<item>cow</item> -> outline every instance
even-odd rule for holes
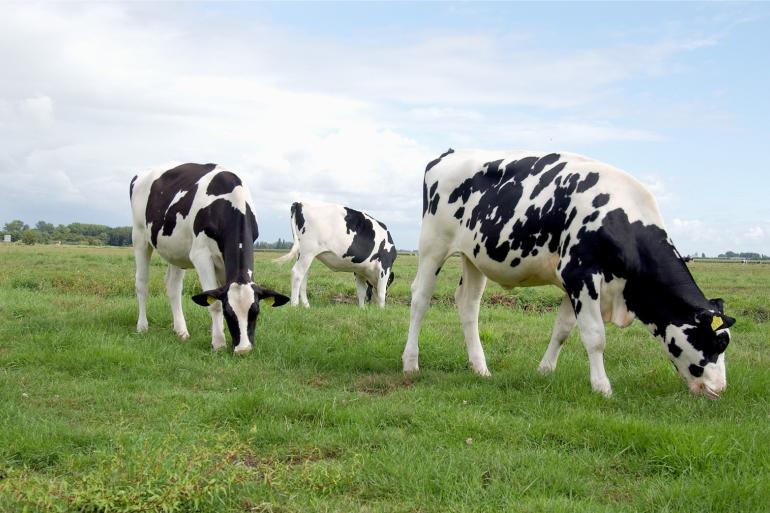
[[[291,273],[291,304],[297,306],[301,300],[303,306],[308,308],[307,289],[308,270],[314,259],[318,259],[333,271],[354,272],[359,306],[364,307],[366,300],[371,300],[375,288],[378,306],[384,307],[387,289],[394,280],[395,274],[392,269],[397,253],[390,233],[385,225],[366,213],[339,205],[319,202],[294,202],[291,207],[291,224],[294,242],[288,254],[274,260],[278,264],[297,258]]]
[[[192,296],[194,303],[209,308],[212,319],[212,348],[217,351],[226,345],[223,320],[227,322],[236,354],[246,354],[252,349],[256,319],[260,311],[260,300],[275,307],[287,303],[290,298],[253,283],[253,244],[258,235],[258,227],[252,207],[253,203],[247,187],[237,175],[215,164],[201,164],[187,163],[168,170],[157,170],[132,178],[129,191],[132,211],[132,237],[136,268],[136,292],[138,303],[137,332],[145,332],[148,327],[145,307],[151,254],[155,249],[168,263],[165,284],[172,311],[174,331],[185,341],[189,336],[181,305],[181,298],[185,269],[195,267],[204,292]]]
[[[478,375],[490,375],[478,331],[479,304],[488,278],[507,288],[552,284],[564,291],[550,342],[538,368],[544,375],[554,371],[561,346],[576,324],[589,359],[592,389],[610,397],[612,390],[604,368],[605,322],[625,328],[637,317],[659,341],[691,392],[716,399],[726,386],[725,351],[735,319],[725,315],[722,299],[706,299],[666,232],[654,196],[629,174],[603,163],[576,154],[519,152],[501,154],[476,150],[458,151],[449,150],[426,166],[423,187],[423,213],[417,273],[413,283],[408,338],[402,358],[404,372],[418,371],[418,337],[422,318],[429,305],[438,272],[446,258],[455,253],[461,254],[463,274],[455,295],[471,367]]]

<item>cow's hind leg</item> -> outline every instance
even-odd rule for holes
[[[426,249],[427,244],[421,244],[417,273],[411,287],[410,322],[408,338],[402,357],[403,367],[404,372],[415,372],[419,370],[418,360],[419,356],[418,338],[423,317],[429,306],[434,289],[438,271],[448,255],[443,251],[437,251],[434,246]]]
[[[473,371],[482,376],[490,376],[487,366],[484,351],[480,340],[478,328],[478,318],[481,300],[487,278],[463,255],[463,273],[462,280],[455,293],[455,298],[466,343],[469,361]]]
[[[583,287],[577,298],[572,300],[579,306],[575,306],[577,324],[581,339],[588,354],[590,370],[590,379],[593,390],[609,397],[612,392],[610,383],[605,371],[603,360],[603,353],[605,346],[605,332],[603,319],[601,314],[600,301],[599,297],[592,298],[587,287]],[[594,291],[599,291],[600,276],[593,276]]]
[[[546,351],[539,365],[539,371],[545,375],[552,373],[555,369],[560,351],[564,342],[573,329],[576,323],[576,318],[572,304],[567,295],[562,300],[562,301],[557,313],[557,317],[554,325],[550,342]]]
[[[307,279],[307,274],[314,258],[314,255],[310,254],[301,254],[297,261],[292,268],[291,275],[291,306],[299,306],[299,299],[303,282]],[[303,301],[303,306],[308,307],[309,303]]]
[[[138,307],[138,319],[136,327],[137,332],[145,332],[148,328],[148,322],[146,314],[146,300],[148,293],[150,260],[152,252],[152,247],[144,239],[141,235],[134,231],[133,236],[134,252],[136,269],[135,280],[135,285]]]
[[[365,307],[366,298],[367,294],[367,289],[369,286],[365,279],[357,274],[354,274],[355,278],[355,283],[358,303],[359,307]]]
[[[309,303],[307,295],[307,286],[309,273],[309,269],[306,271],[301,283],[300,292],[300,300],[302,305],[307,308],[309,307]]]
[[[181,299],[185,272],[184,270],[176,266],[169,264],[165,278],[165,282],[167,294],[171,307],[173,319],[174,331],[184,340],[189,339],[189,333],[186,324],[182,308],[182,303]]]

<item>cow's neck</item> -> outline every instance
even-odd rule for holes
[[[248,226],[244,226],[239,229],[232,229],[224,230],[222,242],[220,244],[224,263],[226,278],[226,283],[249,283],[252,281],[253,261],[253,245],[251,241],[252,229]]]
[[[680,325],[693,322],[695,313],[704,308],[708,308],[708,301],[695,282],[686,264],[667,241],[661,241],[661,244],[667,245],[670,250],[656,255],[656,259],[650,260],[648,265],[633,277],[628,279],[624,291],[624,295],[628,309],[633,312],[640,321],[649,326],[654,335],[661,336],[669,324]]]

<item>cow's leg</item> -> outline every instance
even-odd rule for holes
[[[314,255],[305,253],[300,256],[292,268],[291,275],[291,305],[296,307],[299,303],[299,298],[301,291],[303,281],[305,280],[311,264],[314,258]],[[309,303],[303,303],[303,306],[308,307]]]
[[[605,346],[605,332],[599,298],[591,298],[588,289],[584,287],[575,301],[580,301],[580,308],[576,308],[577,312],[576,317],[581,339],[588,354],[590,370],[590,379],[593,390],[609,397],[612,393],[610,383],[604,368],[603,353]],[[599,291],[599,276],[594,276],[594,290]]]
[[[486,284],[487,278],[469,261],[467,257],[463,256],[463,273],[462,280],[455,293],[455,298],[466,343],[469,361],[474,372],[482,376],[490,376],[486,363],[485,355],[480,340],[478,328],[478,320],[481,298]]]
[[[358,302],[359,307],[365,307],[366,295],[368,284],[366,280],[358,274],[354,274],[355,278],[355,283]]]
[[[309,272],[309,268],[301,282],[300,295],[300,301],[305,308],[309,307],[309,303],[307,295],[307,287]]]
[[[389,274],[383,277],[380,273],[380,279],[377,280],[377,303],[380,308],[385,308],[385,296],[388,292],[388,277],[391,275]]]
[[[174,331],[184,340],[188,339],[189,335],[182,308],[182,303],[181,298],[185,271],[179,267],[169,264],[165,278],[166,289],[172,312]]]
[[[421,244],[417,273],[411,287],[410,322],[408,338],[402,357],[403,367],[404,372],[415,372],[419,370],[418,358],[419,354],[418,338],[423,317],[429,306],[434,289],[438,271],[448,255],[443,251],[437,251],[435,243],[430,248],[428,244]]]
[[[204,291],[216,289],[221,286],[217,277],[217,272],[214,264],[210,256],[206,251],[193,251],[191,255],[191,260],[199,276],[199,280]],[[224,324],[223,307],[221,301],[214,301],[208,308],[212,319],[211,340],[212,349],[216,351],[226,346],[226,341],[224,331]]]
[[[148,328],[148,323],[146,313],[146,300],[148,293],[150,260],[152,252],[152,247],[135,231],[132,237],[133,239],[136,270],[135,279],[135,288],[138,305],[138,319],[136,328],[138,332],[145,332]]]
[[[539,365],[539,371],[545,375],[552,373],[555,369],[560,351],[564,342],[571,332],[576,323],[576,318],[572,304],[567,295],[562,300],[562,301],[557,313],[557,317],[554,325],[550,342],[546,351]]]

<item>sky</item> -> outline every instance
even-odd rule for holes
[[[298,200],[325,200],[367,211],[388,225],[399,248],[416,249],[420,228],[423,172],[426,164],[449,147],[503,150],[567,151],[584,154],[624,169],[645,184],[658,200],[669,234],[681,253],[714,255],[728,250],[770,253],[770,178],[765,151],[770,145],[770,3],[426,3],[34,2],[0,2],[0,225],[11,220],[130,225],[128,183],[137,172],[189,162],[216,162],[242,176],[252,192],[262,240],[290,239],[289,205]]]

